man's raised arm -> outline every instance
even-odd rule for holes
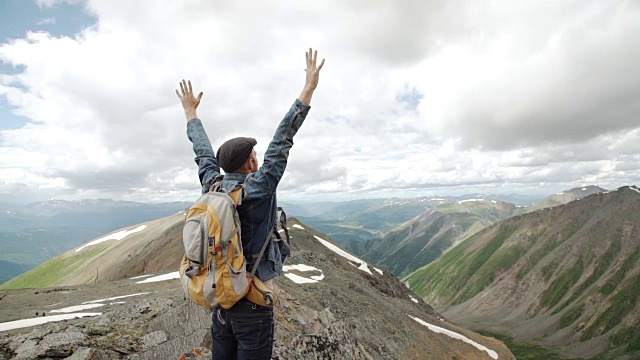
[[[309,104],[313,94],[318,84],[319,77],[319,73],[324,63],[324,58],[317,67],[317,51],[313,52],[311,48],[305,53],[306,61],[306,75],[305,84],[301,93],[279,124],[273,138],[266,151],[263,164],[257,172],[250,175],[246,181],[252,183],[265,194],[274,193],[284,173],[287,163],[289,151],[293,145],[293,138],[302,124],[310,108]]]
[[[196,111],[203,94],[201,91],[196,98],[193,92],[191,83],[184,80],[180,83],[180,92],[176,91],[177,95],[181,101],[187,120],[187,134],[189,139],[193,144],[193,149],[196,155],[195,160],[199,167],[198,174],[202,188],[202,193],[207,192],[210,186],[222,176],[210,142],[200,119],[198,119]]]

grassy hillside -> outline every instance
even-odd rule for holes
[[[640,266],[638,262],[640,255],[640,189],[625,187],[616,191],[595,194],[569,204],[541,210],[507,219],[479,232],[440,258],[406,277],[412,289],[452,319],[509,332],[519,340],[535,339],[549,346],[562,346],[571,354],[577,356],[600,353],[607,359],[638,352],[636,344],[640,342],[639,328],[640,314]]]
[[[15,289],[29,287],[50,287],[92,283],[96,281],[96,275],[99,282],[122,279],[143,273],[177,269],[179,261],[174,260],[180,258],[184,251],[181,242],[176,242],[171,240],[181,237],[184,214],[175,215],[145,223],[146,229],[130,234],[121,240],[109,240],[84,248],[77,252],[73,249],[1,285],[0,289]],[[136,226],[124,228],[129,231]]]

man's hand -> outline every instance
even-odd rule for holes
[[[197,97],[195,97],[193,92],[191,83],[190,81],[186,82],[184,78],[180,84],[179,83],[181,92],[175,90],[177,95],[181,101],[186,115],[187,121],[197,117],[196,110],[198,106],[203,95],[201,91]]]
[[[323,66],[325,61],[323,58],[319,66],[317,66],[317,51],[313,51],[310,47],[309,51],[305,53],[306,63],[306,78],[305,85],[299,99],[302,102],[306,105],[309,105],[312,95],[318,84],[319,77],[319,73]]]

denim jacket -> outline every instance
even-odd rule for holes
[[[196,155],[195,160],[199,167],[198,174],[202,188],[202,193],[206,193],[214,182],[222,179],[222,188],[230,191],[240,184],[244,183],[244,194],[242,203],[238,208],[241,224],[241,235],[244,253],[247,260],[247,271],[251,271],[265,240],[270,237],[276,219],[277,207],[276,190],[286,168],[289,151],[293,144],[293,138],[302,124],[311,106],[304,105],[300,100],[296,99],[294,103],[279,124],[273,138],[266,151],[263,163],[257,172],[249,174],[233,173],[222,175],[210,142],[200,119],[196,118],[189,120],[187,124],[187,134],[193,145],[193,149]],[[276,277],[282,273],[282,264],[289,251],[287,243],[281,241],[276,244],[271,238],[255,274],[260,280],[265,281]]]

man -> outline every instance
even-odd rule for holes
[[[190,81],[180,83],[180,92],[175,91],[182,103],[187,120],[187,135],[192,142],[203,194],[207,192],[211,185],[219,181],[224,189],[231,190],[240,184],[244,185],[244,196],[238,211],[240,217],[242,242],[247,264],[247,271],[251,271],[266,239],[271,238],[277,211],[276,189],[286,167],[288,155],[293,143],[293,137],[301,126],[310,108],[309,104],[318,83],[319,74],[325,59],[317,66],[317,53],[310,48],[306,55],[306,81],[301,93],[278,126],[274,136],[266,151],[263,163],[259,168],[254,147],[257,143],[255,139],[243,137],[231,139],[222,144],[215,155],[210,142],[196,111],[203,94],[194,95]],[[274,337],[274,317],[273,308],[262,307],[243,299],[228,310],[218,309],[212,316],[213,359],[271,359]],[[282,263],[289,251],[285,241],[276,242],[270,240],[255,275],[268,286],[273,289],[273,279],[282,273]],[[224,170],[225,176],[221,175],[219,167]]]

